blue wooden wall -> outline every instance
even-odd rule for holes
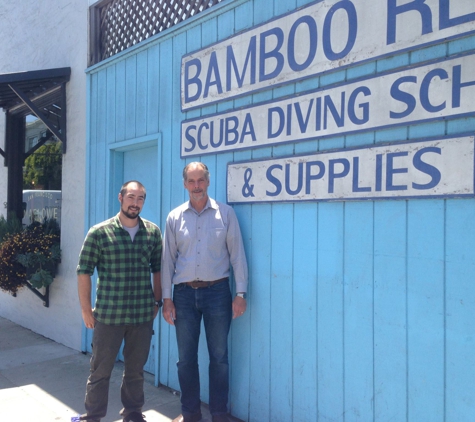
[[[351,202],[261,204],[235,206],[243,234],[251,274],[247,314],[233,323],[231,337],[231,388],[230,403],[232,414],[245,421],[300,422],[347,421],[473,422],[475,413],[475,199],[416,199]],[[475,36],[405,53],[185,113],[180,110],[180,66],[182,56],[308,3],[295,0],[228,0],[183,24],[88,70],[87,227],[118,212],[117,191],[124,178],[142,177],[157,190],[153,200],[146,202],[146,216],[163,227],[168,212],[187,199],[180,176],[186,161],[180,158],[180,125],[182,120],[288,95],[466,51],[475,50]],[[339,148],[457,134],[475,130],[474,116],[384,130],[202,157],[211,172],[210,196],[225,202],[227,162],[284,156]],[[174,330],[161,319],[157,324],[156,353],[157,376],[161,383],[179,390],[176,372],[177,351]],[[202,342],[200,356],[203,401],[207,401],[207,351]],[[126,152],[146,149],[148,154]]]

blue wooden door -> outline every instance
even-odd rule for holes
[[[159,195],[156,176],[158,172],[158,148],[155,146],[124,152],[123,169],[123,182],[130,180],[138,180],[146,187],[146,200],[141,215],[144,218],[157,224],[158,226]],[[144,369],[148,372],[155,374],[158,356],[158,331],[159,327],[158,316],[154,322],[154,333],[148,359]],[[119,357],[123,361],[122,349]]]

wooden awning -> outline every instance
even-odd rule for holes
[[[43,121],[52,134],[62,141],[63,149],[64,154],[66,150],[66,90],[65,86],[70,78],[71,68],[60,68],[12,73],[0,75],[0,107],[7,111],[9,115],[19,117],[33,114]],[[3,156],[5,154],[0,148],[0,152]]]

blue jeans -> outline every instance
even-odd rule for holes
[[[97,321],[94,330],[92,344],[93,348],[90,364],[90,375],[87,382],[85,404],[87,415],[87,420],[97,421],[106,416],[107,410],[110,377],[121,345],[124,339],[124,371],[121,388],[121,400],[124,407],[120,412],[123,418],[133,412],[141,412],[144,401],[144,377],[143,368],[148,358],[153,329],[153,320],[137,326],[129,325],[123,325],[115,326],[103,324]]]
[[[175,285],[173,299],[176,310],[176,318],[175,322],[179,359],[177,364],[181,395],[182,412],[184,416],[188,416],[200,413],[200,388],[198,364],[198,350],[201,322],[203,317],[210,362],[209,367],[209,407],[211,415],[226,414],[229,388],[228,337],[232,316],[232,300],[229,282],[224,281],[207,288],[194,289],[184,284]]]

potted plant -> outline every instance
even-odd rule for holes
[[[18,262],[26,268],[26,277],[32,286],[36,288],[47,287],[52,283],[56,274],[57,265],[60,259],[60,248],[58,244],[54,244],[50,247],[48,247],[43,250],[37,250],[33,252],[28,252],[23,254],[19,254],[17,257]]]
[[[0,241],[0,289],[14,294],[24,286],[36,289],[49,286],[55,277],[57,265],[60,261],[60,242],[59,227],[55,220],[46,220],[42,223],[35,222],[23,229],[12,233],[7,233]]]

